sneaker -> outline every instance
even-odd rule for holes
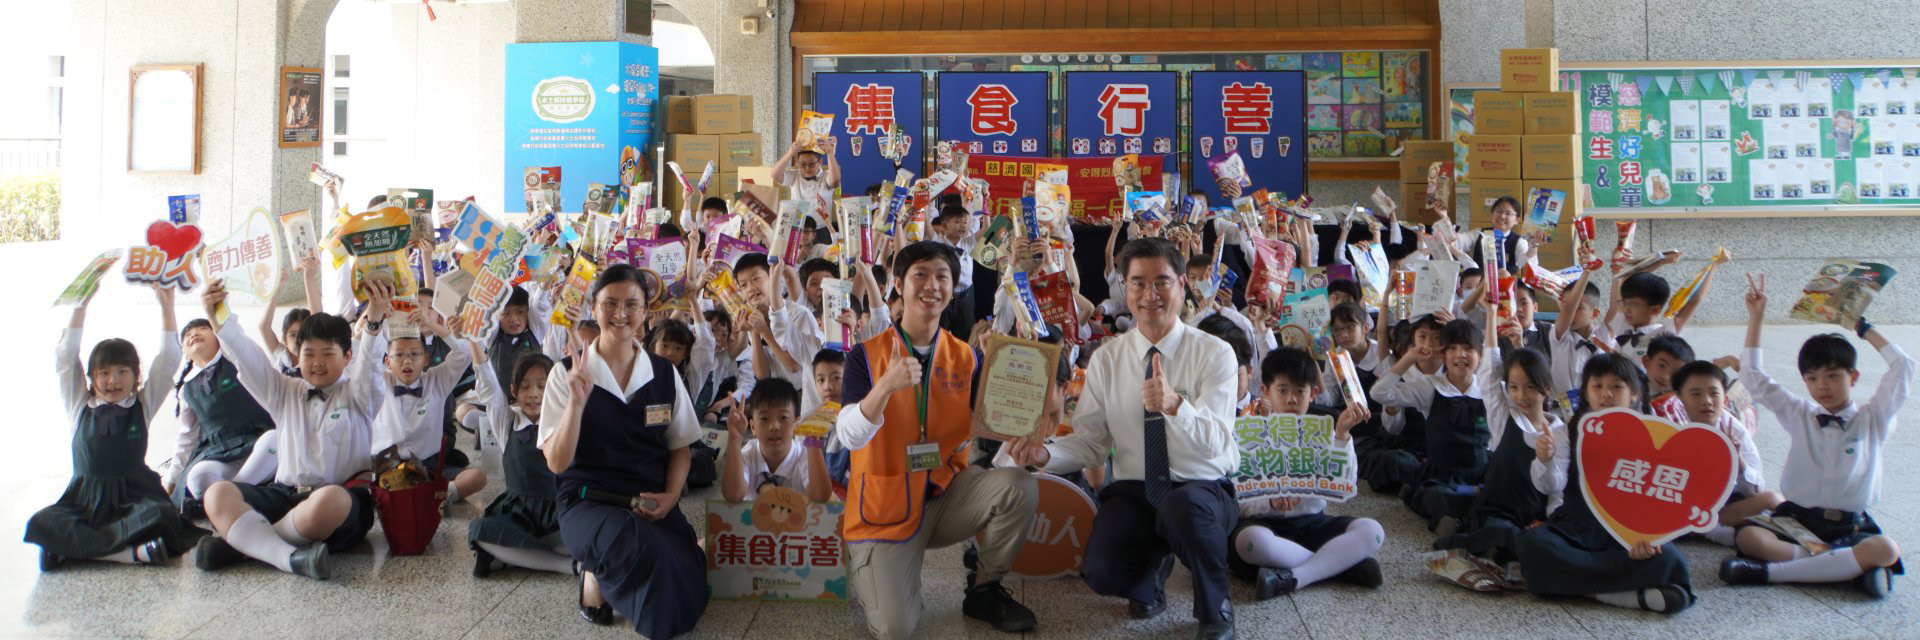
[[[332,566],[329,551],[324,542],[316,542],[293,552],[289,562],[292,573],[317,580],[326,580],[330,578],[332,571]]]
[[[475,562],[472,572],[473,577],[478,578],[486,578],[492,571],[495,560],[493,556],[483,548],[474,548],[475,556]]]
[[[1877,567],[1867,571],[1854,580],[1855,585],[1868,594],[1878,599],[1883,599],[1891,595],[1893,588],[1894,573],[1885,567]]]
[[[968,617],[984,621],[992,625],[1001,632],[1014,633],[1027,631],[1035,628],[1036,620],[1032,611],[1014,599],[1006,588],[998,580],[971,586],[966,590],[963,605],[963,614]]]
[[[134,555],[139,564],[158,566],[166,565],[171,558],[169,549],[163,540],[156,538],[145,543],[136,548]]]
[[[1768,569],[1766,563],[1736,555],[1727,557],[1722,561],[1718,573],[1723,582],[1733,585],[1753,585],[1766,584],[1768,580]]]
[[[245,561],[247,557],[229,544],[221,537],[209,535],[204,537],[193,551],[195,566],[204,571],[213,571]]]
[[[1297,587],[1297,582],[1290,570],[1265,567],[1258,567],[1255,581],[1256,589],[1255,596],[1257,600],[1267,600],[1294,592]]]
[[[1370,588],[1379,588],[1383,583],[1383,576],[1381,567],[1376,559],[1369,557],[1357,563],[1351,567],[1332,577],[1332,580],[1343,583]]]

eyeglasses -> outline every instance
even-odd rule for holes
[[[1174,279],[1162,277],[1149,281],[1141,279],[1131,279],[1126,282],[1127,289],[1132,292],[1144,292],[1150,287],[1157,292],[1162,293],[1168,293],[1173,289],[1174,283]]]

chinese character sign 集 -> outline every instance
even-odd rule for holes
[[[894,128],[907,136],[901,166],[917,173],[922,167],[925,125],[923,75],[912,72],[876,72],[872,73],[821,73],[814,76],[813,111],[834,116],[836,141],[834,162],[840,165],[843,192],[856,190],[851,185],[877,184],[892,177],[896,169],[894,161],[882,154],[883,140]]]
[[[948,72],[937,75],[939,89],[938,134],[940,140],[956,143],[959,149],[973,155],[984,154],[1027,157],[1043,156],[1047,151],[1048,121],[1048,75],[1044,72]]]
[[[1192,153],[1192,166],[1203,173],[1208,159],[1232,151],[1239,155],[1254,186],[1249,190],[1263,189],[1296,197],[1306,192],[1306,150],[1303,143],[1307,134],[1305,118],[1305,75],[1298,71],[1198,71],[1191,73]],[[1212,175],[1198,175],[1191,182],[1196,188],[1205,189],[1212,204],[1226,203]]]

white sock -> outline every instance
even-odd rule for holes
[[[229,525],[225,538],[229,544],[246,555],[267,563],[284,572],[291,572],[290,557],[296,548],[281,537],[263,515],[253,511],[247,511]]]
[[[1732,527],[1724,525],[1719,525],[1713,529],[1702,534],[1702,537],[1716,544],[1727,547],[1736,547],[1736,530]]]
[[[523,568],[570,575],[574,573],[573,559],[568,555],[547,551],[513,548],[485,542],[477,542],[479,546],[498,560],[506,564]]]
[[[268,430],[258,437],[248,458],[237,472],[233,474],[232,479],[236,484],[258,484],[272,478],[277,469],[278,430]]]
[[[1384,532],[1376,521],[1369,519],[1359,519],[1350,523],[1346,532],[1330,540],[1312,554],[1309,560],[1291,569],[1299,589],[1341,573],[1370,557],[1379,549],[1384,539]]]
[[[207,488],[220,481],[229,479],[239,468],[230,463],[210,460],[204,460],[190,466],[185,477],[185,483],[188,491],[194,498],[199,499],[203,497]]]
[[[122,564],[138,564],[139,560],[135,558],[134,551],[134,547],[130,547],[102,556],[92,558],[92,560],[110,562]]]
[[[1636,591],[1628,591],[1597,594],[1593,596],[1597,601],[1614,606],[1631,609],[1643,609],[1658,612],[1666,611],[1667,605],[1664,594],[1657,587]],[[1640,601],[1642,592],[1645,594],[1646,607],[1642,607]]]
[[[1256,525],[1245,528],[1234,539],[1233,550],[1244,561],[1257,566],[1290,569],[1303,565],[1313,557],[1313,552],[1294,542],[1281,537],[1265,527]]]
[[[289,544],[298,547],[309,544],[314,541],[307,538],[300,533],[295,523],[295,519],[289,514],[277,522],[273,523],[272,527],[277,536]]]
[[[1853,549],[1849,547],[1836,549],[1828,553],[1785,562],[1768,564],[1768,581],[1774,583],[1790,582],[1805,583],[1825,583],[1845,581],[1859,576],[1864,573],[1854,556]]]

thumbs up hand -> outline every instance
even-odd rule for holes
[[[1159,354],[1155,354],[1151,362],[1150,376],[1143,382],[1142,391],[1143,406],[1148,411],[1165,414],[1175,413],[1180,405],[1182,400],[1172,388],[1163,365],[1163,357]]]
[[[920,382],[922,375],[922,366],[919,360],[907,351],[906,344],[898,343],[885,372],[876,386],[887,394],[911,388]]]

